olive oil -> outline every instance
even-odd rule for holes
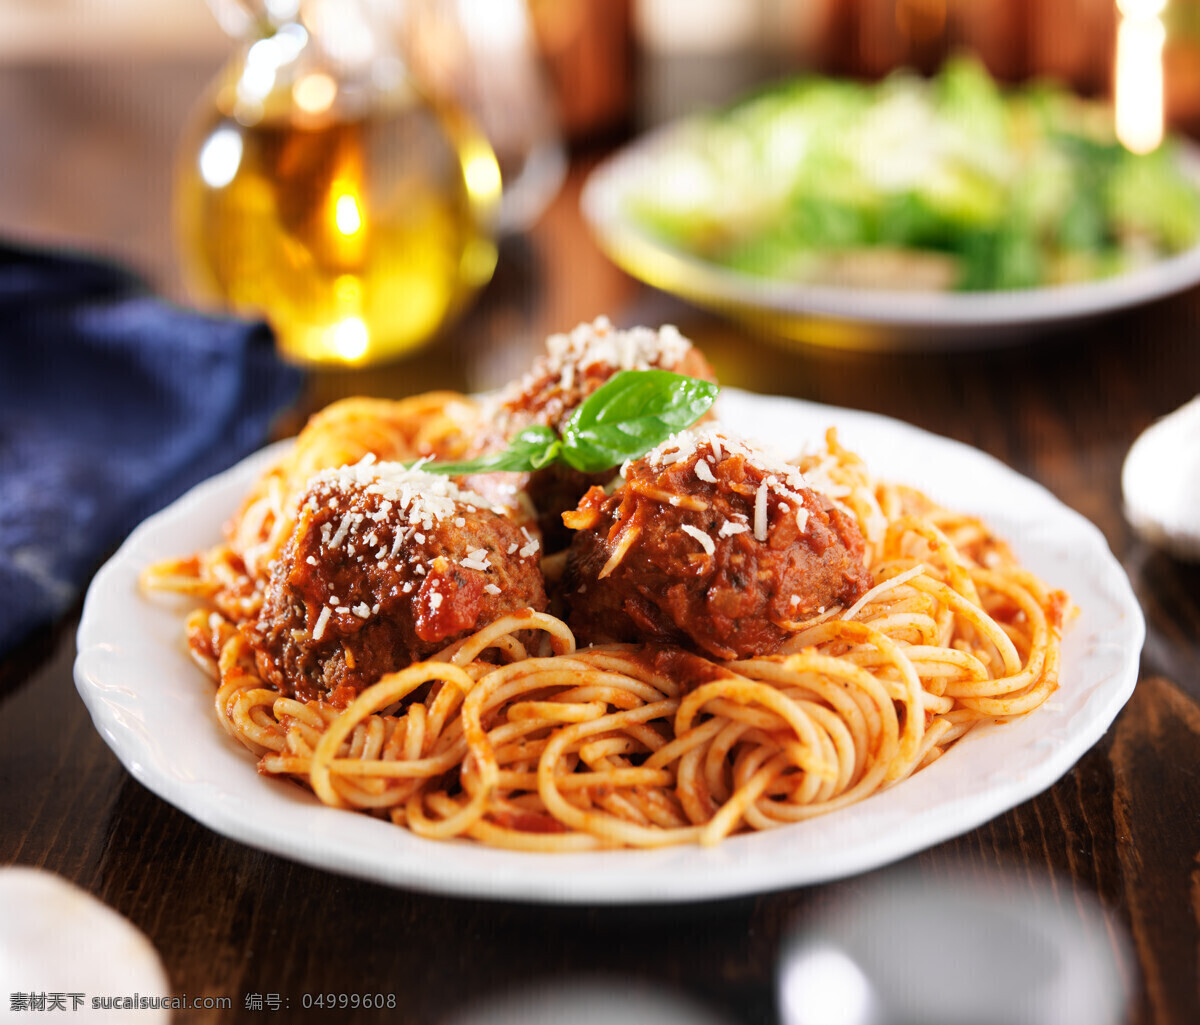
[[[197,292],[243,314],[264,316],[273,326],[282,355],[301,362],[360,364],[396,357],[427,342],[492,275],[497,257],[489,226],[500,192],[499,172],[490,146],[456,112],[437,110],[408,89],[357,112],[323,111],[315,117],[290,101],[297,88],[269,98],[256,120],[237,106],[235,74],[213,92],[183,149],[175,191],[177,230],[186,269]]]

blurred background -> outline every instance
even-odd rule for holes
[[[632,115],[650,121],[669,115],[675,98],[702,81],[718,101],[758,77],[800,68],[873,77],[905,64],[931,71],[951,49],[966,47],[978,52],[995,76],[1012,82],[1037,74],[1050,74],[1089,94],[1104,94],[1112,88],[1117,31],[1121,17],[1160,17],[1166,29],[1164,51],[1167,117],[1171,122],[1195,128],[1200,117],[1200,2],[1194,0],[911,0],[527,0],[537,42],[548,61],[567,128],[574,138],[586,137]],[[221,60],[232,44],[203,0],[0,0],[0,57],[6,62],[152,57],[177,61]],[[385,15],[419,5],[411,0],[370,0]],[[652,75],[644,90],[633,87],[638,73]],[[635,97],[645,92],[639,110],[631,110]],[[677,88],[686,76],[688,89]]]
[[[1149,30],[1148,50],[1161,58],[1162,105],[1167,125],[1194,134],[1200,131],[1200,0],[823,0],[526,0],[528,20],[564,137],[574,152],[658,124],[705,103],[726,101],[757,82],[804,69],[875,79],[905,64],[930,72],[954,49],[973,49],[996,77],[1007,83],[1050,74],[1085,95],[1112,97],[1116,92],[1118,33],[1122,20]],[[80,166],[58,167],[38,136],[36,111],[49,124],[66,104],[100,106],[113,91],[129,117],[163,133],[178,132],[180,95],[198,95],[236,46],[213,12],[233,25],[227,0],[112,0],[0,0],[0,105],[0,128],[26,130],[18,146],[7,129],[6,159],[0,170],[0,229],[11,224],[44,238],[71,238],[74,206],[33,213],[28,188],[45,188],[82,173]],[[137,208],[113,212],[112,248],[135,259],[157,250],[164,196],[152,190]],[[98,122],[91,133],[84,118],[88,176],[121,175],[128,152],[120,135]],[[394,32],[418,7],[449,9],[469,25],[487,4],[370,0],[365,5]],[[452,45],[427,30],[420,47],[434,51],[419,70],[427,84],[438,79],[437,60],[456,62]],[[1154,68],[1142,63],[1129,76],[1154,91]],[[165,287],[179,291],[175,272],[155,268]],[[81,180],[74,204],[85,206],[89,189]],[[27,73],[31,65],[45,69],[40,77]],[[42,169],[41,175],[24,174],[32,164]]]
[[[901,65],[932,71],[952,50],[966,48],[976,52],[996,77],[1011,82],[1047,73],[1086,95],[1109,96],[1115,91],[1117,36],[1122,19],[1150,20],[1161,26],[1165,116],[1169,124],[1190,132],[1200,131],[1200,0],[663,0],[527,0],[528,15],[566,135],[575,146],[604,139],[606,133],[656,124],[705,101],[724,102],[753,83],[791,71],[812,70],[874,79]],[[161,61],[163,65],[196,67],[199,83],[229,56],[234,44],[213,13],[234,5],[225,0],[107,0],[0,0],[0,61],[9,66],[39,64],[62,69],[106,62]],[[127,101],[149,116],[161,105],[152,78],[133,83]],[[367,0],[393,26],[422,3],[417,0]],[[445,4],[472,20],[487,5]],[[33,99],[6,91],[5,106]]]
[[[129,264],[171,300],[249,314],[268,306],[284,353],[303,362],[382,362],[411,353],[473,309],[493,276],[508,277],[499,291],[509,299],[536,288],[550,302],[520,316],[526,349],[457,383],[487,388],[518,365],[537,336],[620,308],[629,283],[593,248],[578,249],[580,189],[599,159],[646,130],[738,96],[758,84],[806,70],[876,81],[901,66],[932,74],[953,52],[972,51],[1002,85],[1048,76],[1084,96],[1115,102],[1120,140],[1136,151],[1155,149],[1165,130],[1200,135],[1200,0],[563,0],[30,0],[0,0],[0,132],[8,143],[0,172],[0,234],[42,246],[76,247]],[[391,92],[399,81],[414,82],[436,109],[419,125],[369,125],[363,138],[339,130],[358,114],[337,112],[347,99]],[[384,167],[404,194],[406,210],[369,209],[364,173]],[[485,142],[484,150],[444,117],[447,108],[464,109]],[[276,257],[297,238],[320,269],[305,277],[296,261]],[[402,311],[370,309],[370,296],[398,292],[418,297]],[[295,128],[316,132],[306,155],[281,156]],[[275,190],[273,222],[248,220],[246,211],[264,209],[256,189]],[[569,274],[593,275],[588,302],[573,303]],[[466,193],[447,179],[447,161],[470,165]],[[362,246],[367,231],[392,256],[372,262]],[[502,313],[489,319],[494,338],[512,323]],[[556,257],[565,244],[577,259],[568,272]],[[368,338],[392,338],[383,352],[368,351]],[[304,239],[302,213],[324,237]],[[270,125],[287,123],[283,138],[270,139]],[[288,107],[282,116],[270,106],[281,95]],[[528,262],[548,252],[554,255],[535,269]],[[427,212],[418,226],[405,211]]]

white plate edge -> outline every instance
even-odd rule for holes
[[[1049,787],[1101,736],[1130,695],[1137,679],[1138,663],[1134,656],[1112,670],[1103,708],[1090,719],[1087,730],[1038,764],[1037,771],[1005,788],[996,788],[985,801],[976,796],[972,813],[960,817],[951,831],[937,821],[947,809],[945,803],[910,821],[904,841],[891,843],[885,855],[877,849],[843,856],[836,865],[798,880],[786,864],[765,873],[760,865],[738,870],[740,847],[755,837],[735,837],[713,852],[691,852],[709,860],[717,878],[698,879],[696,871],[645,880],[626,871],[610,872],[587,883],[548,887],[543,869],[560,864],[561,855],[535,856],[537,872],[510,871],[512,852],[489,852],[492,867],[469,878],[457,877],[449,888],[438,871],[387,871],[369,860],[336,866],[335,871],[404,887],[465,896],[561,903],[658,903],[730,897],[823,881],[890,862],[969,830]],[[195,791],[153,765],[140,741],[121,720],[122,705],[105,697],[94,667],[98,653],[111,649],[110,643],[91,635],[95,618],[88,611],[121,566],[122,555],[136,549],[167,513],[185,511],[249,472],[245,463],[205,482],[134,531],[114,558],[101,570],[89,592],[80,626],[75,680],[99,730],[134,776],[149,788],[202,823],[231,838],[317,867],[328,868],[323,852],[298,841],[284,850],[274,830],[255,817],[241,818],[236,802],[198,800]],[[1041,492],[1073,521],[1093,555],[1099,555],[1115,603],[1130,615],[1112,642],[1140,652],[1145,623],[1127,578],[1094,525],[1055,499],[1050,492],[976,449],[875,414],[821,407],[793,400],[743,394],[748,402],[794,403],[845,422],[859,419],[918,433],[927,441],[986,458],[998,470]],[[407,837],[395,845],[426,844],[386,824],[372,822],[382,830]],[[302,809],[341,817],[346,813],[309,806],[306,799]],[[251,465],[261,466],[272,454],[259,452]],[[260,780],[247,756],[248,780]],[[643,852],[614,852],[636,858]],[[725,395],[736,397],[738,392],[727,388]],[[530,856],[517,855],[526,866]]]

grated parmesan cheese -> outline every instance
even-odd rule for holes
[[[872,587],[866,592],[849,608],[841,616],[841,620],[850,620],[870,602],[878,599],[880,595],[898,587],[914,577],[926,572],[925,566],[920,563],[907,570]]]
[[[763,476],[754,496],[753,528],[736,523],[724,523],[718,531],[718,536],[724,538],[752,529],[756,540],[763,542],[768,539],[770,502],[774,501],[779,513],[794,515],[798,529],[803,533],[809,524],[809,514],[804,505],[811,486],[798,467],[714,426],[706,426],[676,433],[640,459],[652,470],[662,470],[691,463],[697,478],[708,483],[720,484],[714,470],[727,456],[740,456],[747,464]],[[683,504],[683,498],[677,496],[664,497],[669,504],[676,506]],[[622,476],[628,475],[632,459],[621,468]]]
[[[330,607],[324,606],[319,614],[312,633],[313,640],[318,641],[322,639],[327,625],[331,615]]]
[[[546,339],[546,352],[539,357],[525,374],[497,393],[484,404],[484,418],[491,421],[498,432],[506,436],[512,432],[514,409],[521,409],[531,396],[555,391],[569,395],[578,385],[580,377],[591,367],[606,367],[614,370],[677,369],[692,348],[692,344],[674,326],[666,325],[657,330],[643,326],[617,330],[608,318],[601,316],[590,322],[582,322],[569,332],[553,334]]]
[[[476,549],[468,553],[467,557],[462,560],[461,565],[465,568],[483,571],[487,570],[491,566],[488,557],[488,552],[484,549]]]
[[[682,524],[681,530],[698,541],[707,555],[713,555],[715,551],[715,544],[710,535],[699,529],[689,524]]]
[[[761,542],[767,540],[767,498],[768,484],[765,479],[760,484],[755,497],[754,514],[754,524],[753,531],[755,539]]]
[[[518,554],[521,558],[527,558],[535,554],[539,550],[540,546],[538,540],[530,536],[526,527],[522,526],[520,531],[528,543],[519,549]]]
[[[558,377],[562,388],[568,389],[573,385],[575,372],[599,365],[628,370],[656,367],[668,369],[679,365],[693,346],[674,326],[666,325],[657,331],[649,327],[639,326],[624,330],[615,329],[608,317],[600,316],[590,323],[581,323],[570,332],[551,335],[546,342],[547,354],[527,377],[539,378],[548,375]],[[526,380],[522,392],[533,382]]]
[[[700,462],[709,462],[703,451],[706,447],[712,454],[712,461],[719,463],[727,455],[739,455],[751,466],[759,471],[768,482],[772,494],[778,499],[795,502],[802,499],[802,493],[811,486],[798,468],[775,454],[712,425],[705,425],[676,433],[641,458],[652,468],[660,470],[688,462],[694,454],[701,453],[694,470],[703,480]],[[711,471],[712,465],[707,465],[705,469]]]
[[[447,477],[422,471],[419,464],[411,468],[396,462],[376,462],[373,456],[350,465],[320,471],[309,478],[306,490],[318,498],[335,499],[361,492],[382,496],[381,509],[388,511],[397,506],[411,524],[431,524],[456,514],[457,504],[475,503],[487,507],[487,501],[475,493],[460,488]],[[365,518],[362,513],[347,513],[342,522],[348,532],[352,524],[361,524]]]
[[[352,514],[348,512],[343,517],[340,524],[329,543],[330,547],[334,548],[338,548],[348,534],[352,521]]]

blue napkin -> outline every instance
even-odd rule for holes
[[[278,360],[266,325],[201,315],[158,299],[131,273],[101,261],[0,245],[0,653],[68,608],[102,558],[140,521],[197,482],[227,467],[267,441],[272,418],[297,396],[304,375]]]

